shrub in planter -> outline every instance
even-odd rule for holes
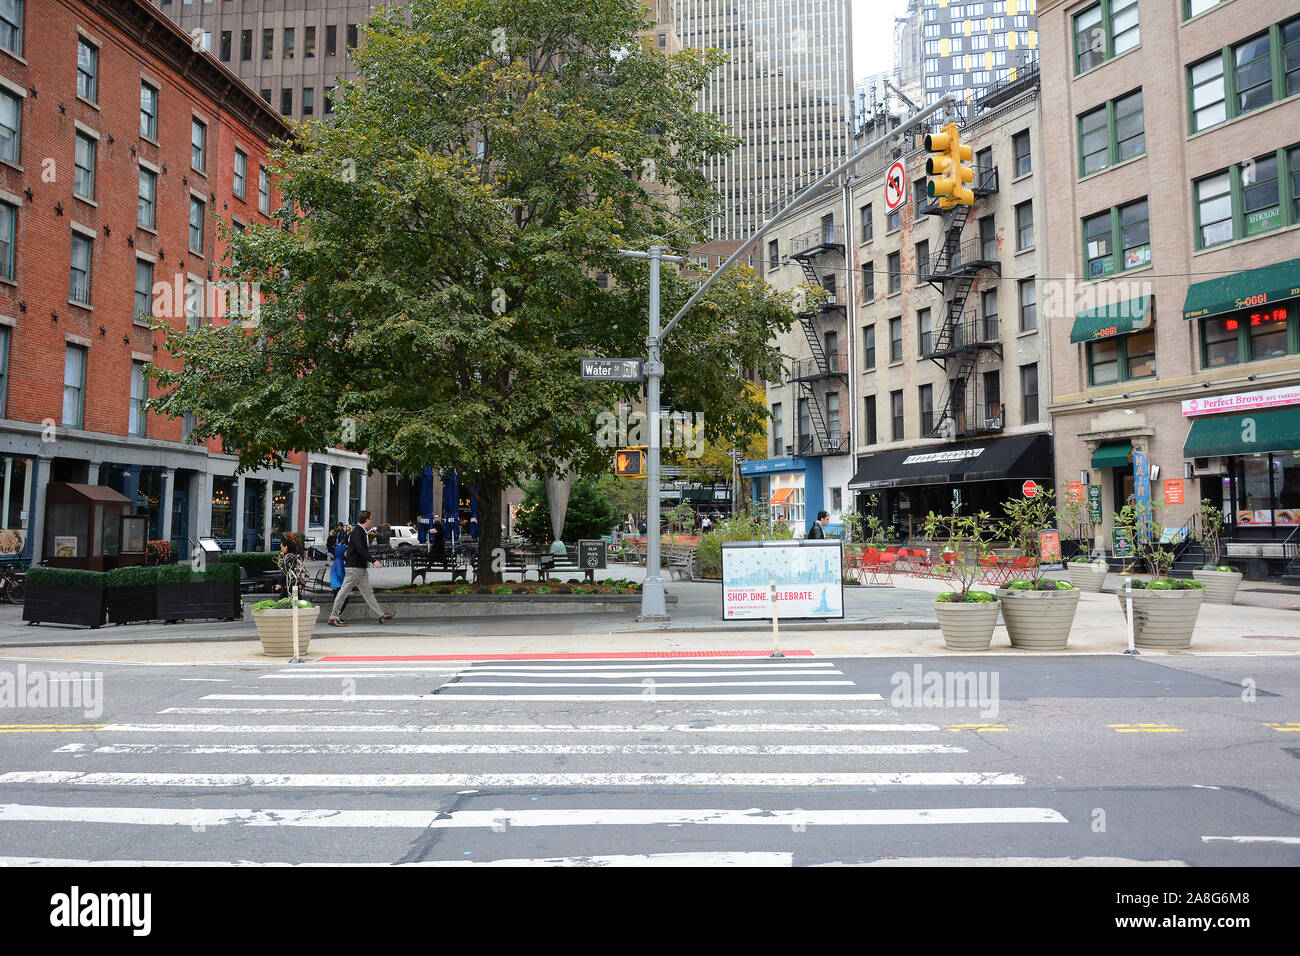
[[[956,557],[945,565],[945,572],[958,589],[938,596],[934,606],[946,646],[952,649],[965,650],[988,649],[1000,608],[998,600],[988,592],[973,590],[973,586],[984,573],[980,561],[990,552],[992,541],[989,535],[990,519],[988,513],[962,517],[955,510],[949,515],[941,516],[931,512],[925,519],[924,528],[926,539],[946,538],[947,547]]]
[[[157,568],[158,584],[158,618],[169,621],[206,618],[229,619],[243,614],[239,594],[239,565],[232,562],[219,562],[208,566],[202,571],[195,571],[188,563]]]
[[[1208,563],[1201,568],[1193,570],[1193,578],[1206,586],[1205,600],[1215,603],[1233,604],[1235,595],[1243,575],[1229,566],[1220,564],[1222,557],[1222,537],[1224,518],[1222,510],[1203,502],[1198,511],[1202,545],[1206,553]]]
[[[1037,581],[1022,578],[1010,580],[997,592],[1002,604],[1002,617],[1013,647],[1046,650],[1065,650],[1079,599],[1079,591],[1068,583],[1040,577]]]
[[[31,569],[26,576],[27,593],[23,608],[23,619],[31,624],[48,623],[62,623],[98,628],[104,623],[106,607],[106,573],[76,569],[39,566]]]
[[[145,556],[147,565],[160,565],[170,563],[173,559],[173,546],[171,541],[165,540],[151,540],[146,542]]]
[[[287,598],[279,600],[266,600],[257,602],[252,608],[252,615],[262,643],[264,652],[267,656],[288,657],[294,653],[294,643],[293,634],[295,609],[293,599]],[[315,626],[319,618],[320,608],[301,598],[297,603],[298,652],[306,653]]]
[[[1189,645],[1206,587],[1195,580],[1156,578],[1148,581],[1133,580],[1134,645],[1140,647],[1163,649],[1186,649]],[[1122,609],[1127,614],[1127,601],[1124,592],[1117,595]]]
[[[109,570],[105,575],[108,621],[115,624],[158,619],[157,585],[159,566],[132,566]]]
[[[1067,566],[1071,584],[1078,590],[1095,593],[1100,591],[1104,584],[1108,569],[1108,565],[1103,561],[1070,561]]]
[[[265,572],[278,570],[279,551],[275,552],[236,552],[224,555],[220,559],[220,563],[228,563],[244,568],[249,576],[259,575]]]

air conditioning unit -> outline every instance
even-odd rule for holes
[[[1001,415],[996,417],[986,419],[984,423],[984,428],[987,430],[1001,430],[1003,427],[1003,419]]]

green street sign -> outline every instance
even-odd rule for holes
[[[1102,488],[1098,485],[1088,485],[1088,509],[1089,521],[1094,524],[1102,523]]]

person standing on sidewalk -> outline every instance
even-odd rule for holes
[[[380,567],[380,561],[372,561],[368,540],[368,532],[371,521],[370,511],[362,510],[358,515],[358,519],[347,540],[347,548],[344,559],[345,571],[343,582],[335,598],[328,623],[333,626],[346,626],[339,616],[344,603],[354,587],[358,589],[369,607],[378,617],[378,622],[383,625],[394,616],[392,612],[385,612],[377,602],[369,578],[369,566]]]

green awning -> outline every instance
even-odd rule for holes
[[[1300,297],[1300,257],[1269,266],[1237,273],[1215,279],[1193,284],[1189,287],[1184,306],[1184,320],[1261,306],[1286,299]]]
[[[1242,415],[1218,416],[1195,419],[1184,445],[1184,456],[1190,458],[1248,454],[1281,451],[1292,451],[1300,449],[1300,405]]]
[[[1091,465],[1093,469],[1106,468],[1128,468],[1130,463],[1129,459],[1133,449],[1130,441],[1102,444],[1094,453],[1091,460]]]
[[[1098,308],[1077,313],[1071,336],[1071,343],[1085,342],[1140,331],[1151,323],[1150,307],[1152,296],[1141,296],[1121,302],[1113,303]]]

